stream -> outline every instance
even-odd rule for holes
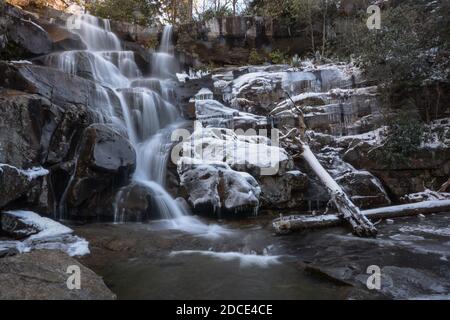
[[[396,220],[394,224],[382,223],[378,225],[379,233],[377,239],[361,239],[350,234],[348,229],[339,228],[311,231],[279,237],[272,234],[270,215],[243,221],[221,222],[219,226],[230,233],[218,236],[197,236],[184,232],[167,230],[158,222],[147,224],[95,224],[75,227],[76,232],[90,241],[91,255],[80,260],[103,277],[105,282],[120,299],[315,299],[449,299],[450,279],[450,245],[449,214],[431,215],[428,219],[404,218]],[[382,277],[381,290],[369,290],[366,285],[368,275],[367,268],[373,265],[380,266]]]

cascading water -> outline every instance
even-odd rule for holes
[[[152,78],[143,78],[134,58],[134,53],[130,51],[123,51],[118,37],[111,31],[109,22],[89,15],[76,16],[73,24],[79,28],[72,30],[78,34],[86,45],[87,50],[68,51],[48,56],[44,63],[68,73],[91,79],[100,84],[92,99],[95,108],[100,110],[98,121],[111,123],[127,131],[129,138],[137,152],[137,167],[133,178],[134,182],[151,190],[154,203],[161,217],[169,222],[169,227],[183,230],[188,232],[215,235],[224,230],[217,226],[208,226],[189,216],[187,209],[179,205],[164,189],[167,164],[170,152],[170,133],[182,123],[176,108],[173,103],[174,74],[177,69],[177,63],[173,51],[171,26],[165,26],[159,51],[153,54]],[[120,110],[116,110],[109,94],[113,94],[120,105]],[[115,222],[123,222],[123,212],[115,212]],[[118,192],[116,200],[120,204],[122,192]]]

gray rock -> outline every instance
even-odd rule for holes
[[[137,184],[132,184],[119,190],[114,199],[114,203],[113,207],[114,213],[118,221],[123,222],[141,222],[146,221],[152,218],[161,218],[152,216],[152,200],[153,196],[150,190],[144,186]]]
[[[37,250],[30,253],[2,258],[0,260],[0,281],[2,284],[0,287],[0,299],[13,300],[92,300],[96,299],[103,300],[109,300],[117,298],[106,286],[101,278],[92,271],[64,253],[60,251]],[[67,286],[67,280],[70,275],[66,272],[70,266],[79,266],[81,273],[81,290],[69,290]]]

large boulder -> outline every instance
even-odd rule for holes
[[[362,209],[369,209],[379,207],[387,206],[391,204],[391,202],[379,179],[366,171],[356,171],[345,174],[337,179],[336,181],[344,190],[358,207]]]
[[[0,215],[0,232],[6,235],[11,238],[20,240],[39,233],[41,230],[35,225],[26,222],[20,219],[15,215],[11,213],[7,212],[2,212]]]
[[[53,47],[53,43],[48,33],[40,26],[36,22],[34,16],[4,2],[0,4],[0,29],[4,38],[5,45],[0,49],[0,56],[4,59],[17,59],[15,60],[46,54],[52,51]]]
[[[121,136],[119,133],[109,126],[100,124],[94,124],[85,129],[82,139],[77,160],[73,184],[72,184],[68,199],[71,205],[75,207],[79,206],[84,202],[89,199],[93,200],[93,196],[109,188],[120,187],[128,184],[133,173],[136,167],[136,152],[126,137]]]
[[[37,250],[30,253],[8,257],[0,259],[0,281],[2,284],[0,287],[0,299],[13,300],[91,300],[95,299],[104,300],[117,298],[106,286],[101,278],[92,271],[81,264],[76,260],[65,253],[60,251]],[[69,267],[77,266],[81,270],[82,281],[80,290],[70,290],[67,285]]]
[[[228,165],[219,163],[214,165],[193,164],[189,166],[179,167],[181,186],[184,188],[188,202],[196,212],[212,214],[228,214],[235,215],[241,212],[248,213],[254,212],[259,207],[260,203],[259,198],[261,190],[256,180],[247,173],[234,171]]]

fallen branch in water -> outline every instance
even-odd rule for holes
[[[340,213],[336,216],[348,222],[357,236],[376,236],[377,231],[374,225],[361,213],[359,209],[350,199],[343,190],[336,182],[320,163],[309,147],[307,143],[303,142],[299,135],[298,129],[294,128],[279,139],[281,140],[283,147],[293,150],[291,146],[293,139],[295,145],[301,146],[301,153],[299,153],[326,188],[330,196],[332,201],[339,212]]]
[[[421,214],[430,214],[435,213],[450,212],[450,200],[438,200],[434,201],[428,201],[416,203],[366,210],[361,212],[366,218],[374,220],[383,219],[388,219],[411,216],[415,216]],[[338,226],[343,222],[337,215],[331,214],[316,216],[301,215],[295,216],[282,217],[273,221],[273,226],[277,234],[284,234],[296,231],[311,229],[324,228]]]
[[[450,179],[445,183],[444,183],[438,191],[439,192],[441,192],[442,193],[447,191],[450,187]]]

